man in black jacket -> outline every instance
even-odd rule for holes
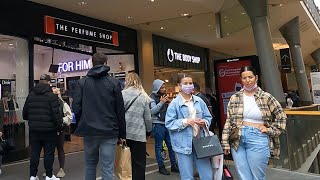
[[[114,160],[116,144],[118,140],[124,141],[126,137],[126,129],[124,105],[123,99],[121,91],[121,86],[119,81],[108,74],[110,67],[106,65],[107,63],[107,59],[106,55],[99,53],[95,53],[92,58],[93,67],[89,71],[86,77],[78,81],[77,87],[73,99],[72,108],[78,122],[78,126],[74,134],[84,137],[85,167],[86,168],[85,175],[85,180],[91,180],[96,179],[96,169],[100,156],[101,158],[102,179],[113,179]]]
[[[28,121],[29,129],[29,136],[31,147],[30,170],[30,180],[38,180],[37,176],[40,154],[43,147],[44,151],[44,163],[46,171],[46,180],[61,180],[53,175],[54,152],[56,145],[57,135],[62,125],[62,119],[63,115],[60,109],[60,104],[58,98],[58,96],[53,93],[50,84],[50,76],[46,74],[42,74],[40,78],[39,84],[36,85],[29,94],[26,100],[23,110],[23,119]]]

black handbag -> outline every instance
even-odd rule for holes
[[[9,150],[9,145],[7,141],[2,138],[0,140],[0,155],[2,156],[7,154]]]
[[[207,136],[203,137],[197,137],[193,138],[193,148],[198,159],[204,158],[208,158],[223,154],[223,151],[219,140],[217,136],[215,135],[210,136],[209,132],[208,127],[206,127],[204,128],[206,132],[205,135]],[[200,133],[201,132],[197,133],[200,134]]]

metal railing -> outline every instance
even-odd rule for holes
[[[318,7],[316,6],[315,1],[316,0],[303,0],[304,3],[310,14],[313,18],[313,19],[320,30],[320,11]]]
[[[273,163],[274,166],[288,169],[293,170],[298,170],[301,166],[320,143],[320,116],[319,105],[313,105],[315,106],[310,106],[303,109],[299,109],[286,111],[287,116],[288,116],[286,129],[285,133],[281,134],[280,138],[281,154],[279,160],[274,160]]]

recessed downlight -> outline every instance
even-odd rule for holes
[[[7,44],[10,46],[11,46],[15,45],[12,43]]]
[[[186,13],[182,13],[181,16],[189,16],[191,14]]]
[[[87,2],[83,1],[79,2],[78,3],[79,6],[83,6],[87,4]]]
[[[162,27],[159,28],[162,30],[164,30],[166,28],[162,26]]]
[[[131,16],[127,16],[124,18],[129,19],[133,19],[133,17]]]

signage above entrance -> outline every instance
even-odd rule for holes
[[[208,59],[207,58],[207,52],[205,48],[203,48],[189,44],[177,41],[163,37],[155,35],[153,35],[153,44],[154,64],[157,66],[172,67],[176,68],[189,69],[196,69],[205,70]]]
[[[59,65],[58,72],[72,72],[79,71],[88,70],[92,67],[91,62],[91,61],[89,58],[88,60],[84,60],[74,61],[61,63],[57,64]]]
[[[201,58],[196,56],[192,56],[190,55],[177,52],[174,52],[172,48],[171,50],[170,47],[167,51],[167,57],[169,61],[169,62],[173,62],[174,60],[186,62],[192,63],[196,63],[196,64],[200,63]]]
[[[75,22],[49,16],[45,16],[44,18],[45,32],[46,34],[50,34],[67,37],[84,40],[100,43],[113,45],[115,46],[119,46],[118,36],[118,32],[108,30],[91,26]]]

